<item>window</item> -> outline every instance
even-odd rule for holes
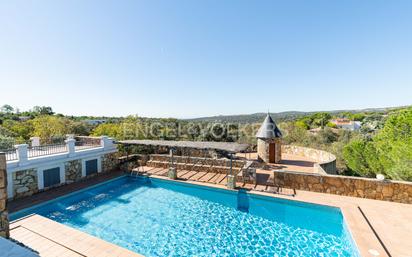
[[[59,184],[61,183],[60,178],[60,167],[56,167],[56,168],[47,169],[43,171],[43,181],[45,189],[47,187],[48,187]]]
[[[85,162],[86,174],[86,176],[97,173],[98,171],[98,164],[97,159],[92,159],[94,160],[89,160]]]

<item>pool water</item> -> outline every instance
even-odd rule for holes
[[[237,192],[157,179],[124,177],[112,181],[11,215],[12,220],[32,213],[36,213],[146,256],[358,256],[357,250],[346,227],[340,210],[335,208],[254,195],[242,191]]]

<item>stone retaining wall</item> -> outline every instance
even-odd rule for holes
[[[174,162],[177,163],[185,163],[200,164],[204,165],[223,166],[229,166],[230,160],[231,159],[223,158],[207,158],[187,156],[174,156]],[[156,161],[168,163],[170,162],[170,155],[163,154],[153,154],[149,156],[151,162],[152,161]],[[232,166],[235,167],[243,167],[245,163],[245,161],[241,160],[232,160]]]
[[[118,158],[119,164],[119,169],[126,172],[130,172],[135,168],[139,167],[140,166],[146,166],[150,156],[146,154],[131,154],[133,155],[123,156]]]
[[[81,179],[82,177],[82,165],[81,160],[73,160],[65,163],[65,173],[66,183],[72,183]]]
[[[33,168],[21,170],[16,171],[12,173],[12,179],[11,183],[13,183],[12,191],[13,193],[12,198],[16,199],[32,195],[38,192],[43,190],[47,190],[48,188],[39,188],[38,177],[38,169],[41,169],[41,167],[37,168]],[[82,169],[82,159],[75,159],[63,163],[63,169],[65,181],[61,181],[63,182],[58,186],[75,182],[84,179]],[[96,156],[96,158],[101,158],[101,172],[109,172],[118,169],[118,161],[116,153],[109,153],[100,156]],[[55,163],[55,167],[59,167],[62,163]],[[91,177],[97,174],[92,174]]]
[[[208,172],[226,174],[230,172],[230,160],[225,158],[216,159],[212,158],[189,157],[187,156],[174,156],[174,165],[177,170],[188,170],[202,172]],[[165,168],[170,168],[170,155],[152,154],[150,156],[150,160],[146,162],[146,165],[150,167]],[[245,165],[245,160],[232,160],[232,170],[234,174],[238,174],[243,166]]]
[[[282,145],[282,154],[287,154],[304,157],[309,158],[317,162],[314,166],[314,170],[318,173],[323,174],[337,174],[336,165],[336,156],[328,152],[316,149],[310,148],[291,145]]]
[[[274,171],[274,185],[277,186],[301,190],[349,196],[372,199],[389,201],[412,204],[412,182],[390,181],[391,180],[379,181],[375,179],[332,175],[312,174],[297,172]]]
[[[118,168],[118,154],[116,153],[109,153],[111,154],[106,154],[101,157],[102,168],[102,172],[109,172],[114,170]]]
[[[227,152],[216,150],[203,150],[190,148],[178,147],[174,147],[175,150],[174,154],[178,156],[189,156],[193,157],[212,158],[227,158],[229,157],[227,153]],[[131,153],[137,153],[142,155],[161,154],[169,154],[170,150],[170,148],[165,146],[135,146],[131,145],[133,146],[128,146],[132,149]]]
[[[31,195],[38,192],[37,169],[26,169],[28,170],[23,170],[15,172],[14,172],[12,176],[13,180],[13,192],[14,198],[20,198],[22,197]]]
[[[4,153],[0,153],[0,237],[4,237],[7,238],[9,237],[9,223],[7,205],[7,181],[6,162],[6,158]]]

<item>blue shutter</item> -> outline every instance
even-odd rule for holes
[[[86,161],[85,165],[86,167],[86,176],[97,173],[98,171],[97,159],[93,159],[95,160],[90,160]]]
[[[43,179],[44,187],[46,188],[51,186],[60,184],[60,168],[58,167],[55,168],[43,170]]]

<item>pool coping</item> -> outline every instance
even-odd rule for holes
[[[345,197],[333,195],[334,200],[328,199],[329,194],[314,193],[312,192],[309,193],[321,195],[324,197],[301,197],[301,191],[295,196],[276,194],[251,190],[247,190],[248,194],[291,201],[318,205],[340,209],[349,232],[361,256],[376,256],[370,251],[371,249],[378,252],[382,256],[391,256],[384,247],[370,223],[366,219],[361,210],[359,205],[353,202],[343,201],[336,201],[336,198],[343,198]],[[35,204],[12,213],[10,215],[16,215],[16,213],[24,212],[38,207],[87,190],[121,179],[127,176],[127,174],[124,174],[74,191],[60,196],[51,200],[47,200],[41,203]],[[146,177],[172,182],[211,188],[233,193],[237,193],[240,189],[229,189],[222,185],[193,181],[177,180],[173,180],[163,176],[151,175]],[[11,224],[27,217],[27,216],[12,221]],[[303,192],[308,193],[310,192],[302,191]]]
[[[37,214],[32,214],[12,222],[10,225],[11,238],[22,243],[37,252],[42,257],[56,256],[87,257],[101,256],[132,257],[143,257],[143,255],[134,252],[130,250],[86,233],[79,230],[52,220]]]

